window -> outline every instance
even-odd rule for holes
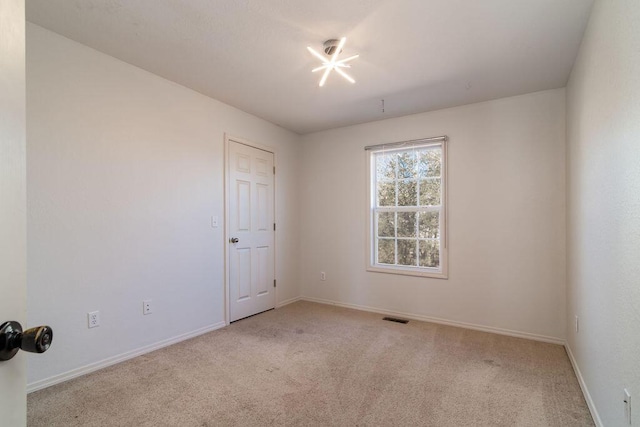
[[[373,271],[443,278],[447,278],[446,212],[446,136],[405,143],[392,144],[384,146],[367,147],[369,171],[368,224],[369,243],[368,270]]]

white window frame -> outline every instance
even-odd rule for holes
[[[447,219],[447,145],[448,137],[439,137],[366,147],[367,207],[367,253],[367,271],[434,278],[448,279],[448,242]],[[439,210],[440,238],[440,264],[438,268],[403,266],[383,264],[377,264],[375,257],[376,228],[374,216],[376,212],[384,209],[376,208],[376,178],[375,153],[401,151],[410,148],[420,148],[442,146],[441,175],[441,203],[439,208],[420,208],[408,207],[401,210],[428,211]]]

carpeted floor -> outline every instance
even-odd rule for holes
[[[300,302],[240,321],[222,329],[65,383],[28,395],[28,426],[255,426],[259,425],[414,426],[593,426],[592,421],[564,348],[556,345],[415,321],[405,325],[383,321],[381,315],[306,302]]]

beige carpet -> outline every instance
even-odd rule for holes
[[[291,305],[237,322],[225,328],[68,382],[28,395],[28,422],[30,426],[254,426],[260,425],[413,426],[589,426],[593,423],[564,349],[556,345],[415,321],[405,325],[383,321],[381,315],[299,301]]]

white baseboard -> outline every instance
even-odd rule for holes
[[[283,301],[277,304],[276,307],[276,308],[280,308],[298,301],[301,300],[301,297],[295,297]]]
[[[72,379],[107,367],[133,358],[180,342],[195,337],[221,328],[226,326],[225,322],[220,322],[168,339],[155,343],[124,353],[110,357],[106,359],[47,378],[27,384],[27,394],[59,383],[61,383]]]
[[[553,337],[517,331],[493,327],[450,320],[415,314],[400,312],[377,308],[317,298],[302,296],[300,300],[332,305],[364,311],[388,315],[410,319],[434,323],[487,332],[549,343],[561,345],[565,345],[565,340],[560,338]]]
[[[572,366],[577,378],[583,394],[587,404],[590,411],[596,427],[603,427],[604,425],[599,415],[594,402],[589,392],[583,377],[569,345],[568,343],[565,343],[565,348]]]

